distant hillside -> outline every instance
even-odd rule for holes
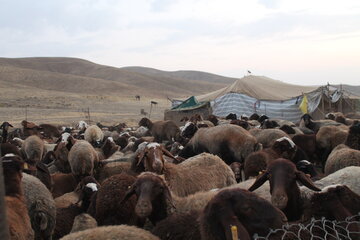
[[[127,95],[140,94],[151,96],[174,97],[194,95],[221,88],[236,80],[203,72],[189,71],[167,72],[154,69],[135,67],[118,68],[96,64],[86,60],[74,58],[49,58],[41,57],[39,58],[0,58],[0,81],[9,85],[36,87],[41,89],[77,93],[108,94],[123,94]]]
[[[133,72],[142,73],[142,74],[158,76],[168,77],[186,80],[205,81],[205,82],[218,83],[230,84],[237,80],[236,78],[231,78],[200,71],[172,71],[174,72],[167,71],[163,71],[151,68],[139,67],[123,67],[125,68],[120,68],[122,69]]]

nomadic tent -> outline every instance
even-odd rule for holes
[[[209,103],[209,109],[206,110],[207,115],[211,113],[220,117],[225,117],[230,113],[234,113],[240,116],[244,114],[248,116],[254,113],[265,114],[271,118],[283,119],[298,122],[303,113],[299,107],[303,101],[305,95],[307,100],[305,111],[311,114],[316,119],[323,118],[326,113],[332,111],[341,111],[345,112],[355,111],[356,106],[352,100],[359,101],[360,97],[353,94],[338,87],[334,87],[329,85],[320,87],[316,86],[303,86],[290,84],[286,83],[266,77],[250,75],[237,80],[232,84],[224,88],[205,94],[194,97],[199,103]],[[173,101],[173,109],[165,112],[165,119],[178,120],[176,116],[189,116],[198,113],[199,109],[194,104],[192,110],[184,109],[180,105],[176,107],[176,101]],[[176,111],[175,117],[172,113]]]

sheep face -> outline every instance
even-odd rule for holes
[[[261,123],[260,127],[263,129],[269,129],[279,127],[279,124],[275,121],[267,119],[266,119]]]
[[[119,150],[119,146],[117,146],[113,139],[110,136],[105,142],[102,147],[102,150],[105,157],[105,159],[109,158],[109,157],[115,153],[115,152]]]
[[[191,121],[187,122],[181,132],[181,136],[185,138],[191,138],[195,133],[198,129],[197,125],[193,122],[189,122]]]
[[[174,210],[174,207],[170,191],[164,179],[157,175],[149,172],[145,172],[138,176],[137,180],[135,182],[129,189],[125,195],[123,201],[128,199],[134,194],[136,195],[138,200],[136,204],[135,211],[140,218],[144,218],[148,217],[153,214],[157,214],[156,215],[157,220],[164,218]]]
[[[272,146],[272,149],[276,152],[283,158],[285,158],[291,160],[294,156],[296,153],[297,148],[294,142],[290,139],[286,137],[279,138],[281,139],[276,140]]]
[[[6,131],[8,131],[9,127],[14,127],[8,122],[3,122],[0,127],[2,129]]]
[[[230,167],[234,173],[236,181],[239,182],[241,181],[241,176],[242,164],[238,162],[234,162],[230,164]]]
[[[139,154],[137,157],[137,169],[143,169],[146,171],[154,172],[158,174],[163,174],[164,168],[164,163],[165,161],[163,157],[164,154],[169,157],[177,161],[177,159],[168,151],[162,146],[160,144],[156,143],[150,143],[146,145],[146,146]]]
[[[254,194],[242,189],[230,189],[219,192],[208,204],[205,208],[200,219],[201,223],[202,233],[215,237],[209,239],[232,239],[230,225],[237,226],[239,238],[242,239],[250,239],[250,236],[256,233],[262,235],[266,235],[270,228],[277,228],[282,226],[287,220],[284,214],[279,210],[274,207],[267,201],[258,197]]]
[[[284,210],[288,206],[288,202],[289,198],[293,198],[299,196],[299,188],[296,184],[296,180],[300,182],[307,187],[315,191],[321,191],[321,189],[317,188],[309,178],[305,174],[301,172],[296,170],[296,166],[289,160],[280,158],[273,161],[268,165],[267,170],[258,177],[254,183],[249,189],[249,191],[253,191],[269,180],[270,185],[271,201],[275,207]]]
[[[312,118],[309,114],[305,114],[300,118],[304,121],[305,125],[305,126],[309,126],[312,122]]]

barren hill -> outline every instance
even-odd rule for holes
[[[0,121],[15,121],[14,125],[25,118],[37,122],[47,122],[66,123],[84,119],[84,109],[90,108],[92,121],[113,122],[136,122],[144,115],[140,115],[141,109],[146,112],[151,113],[151,118],[162,119],[164,109],[169,108],[170,104],[166,97],[180,97],[196,95],[221,88],[236,80],[208,73],[193,71],[187,71],[167,72],[153,69],[138,67],[131,67],[119,68],[101,65],[86,60],[75,58],[49,57],[38,57],[34,58],[0,58],[0,107]],[[155,101],[159,103],[150,109],[150,101]],[[135,101],[134,95],[141,95],[141,101]]]

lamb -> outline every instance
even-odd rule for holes
[[[127,201],[123,203],[121,202],[126,192],[135,181],[135,177],[125,174],[120,174],[107,178],[102,184],[102,186],[99,190],[96,197],[95,209],[95,213],[94,217],[100,226],[107,225],[114,225],[125,224],[132,225],[143,226],[144,220],[138,218],[135,213],[134,210],[136,202],[136,198],[132,197]]]
[[[209,190],[215,188],[219,188],[231,185],[236,183],[234,174],[230,168],[218,157],[214,155],[206,153],[203,153],[188,159],[176,165],[171,163],[164,162],[163,154],[167,155],[171,157],[171,154],[165,150],[162,146],[156,143],[149,143],[144,150],[139,152],[132,163],[132,170],[137,173],[145,171],[150,171],[159,174],[164,174],[165,179],[169,184],[170,189],[178,196],[183,197],[196,192]]]
[[[159,221],[169,216],[175,212],[183,214],[195,211],[202,210],[208,202],[218,191],[199,192],[185,197],[179,197],[172,193],[171,192],[165,179],[154,173],[149,172],[145,172],[140,174],[126,193],[122,202],[126,202],[126,200],[135,194],[137,197],[137,202],[135,208],[135,212],[139,218],[148,218],[154,226]]]
[[[239,126],[234,125],[230,124],[220,125],[214,127],[208,128],[200,128],[185,146],[183,150],[178,155],[183,158],[187,158],[203,152],[208,152],[217,155],[222,159],[228,164],[231,164],[233,162],[243,162],[246,157],[251,153],[261,148],[254,137],[246,130]]]
[[[272,146],[276,140],[282,137],[286,137],[290,138],[288,134],[279,129],[251,129],[249,132],[256,138],[257,142],[262,144],[263,148],[267,148]]]
[[[46,187],[40,180],[35,177],[25,173],[23,173],[22,184],[24,189],[24,193],[27,207],[31,221],[32,228],[34,229],[35,235],[35,239],[51,239],[51,237],[55,227],[56,212],[55,203],[49,191]]]
[[[84,133],[84,139],[94,146],[96,147],[101,145],[99,144],[103,141],[104,135],[102,131],[99,127],[95,125],[90,125],[92,126],[87,127]]]
[[[170,120],[166,121],[160,121],[152,122],[150,119],[146,118],[142,118],[139,122],[139,126],[143,126],[148,128],[150,132],[155,139],[155,141],[160,143],[165,140],[170,141],[179,141],[180,131],[179,127],[174,122]]]
[[[34,239],[34,234],[26,206],[22,189],[21,182],[22,177],[21,173],[23,168],[24,163],[20,157],[12,154],[8,154],[0,159],[4,170],[3,175],[4,173],[5,198],[6,210],[6,215],[8,220],[8,224],[10,236],[11,239],[22,240],[30,240]],[[2,213],[2,218],[4,217],[4,213]]]
[[[269,179],[270,185],[271,201],[274,206],[282,210],[286,215],[289,221],[299,220],[303,212],[303,200],[301,199],[300,190],[296,182],[297,180],[307,187],[315,191],[321,191],[303,172],[296,170],[296,166],[290,161],[286,159],[280,158],[271,162],[267,167],[266,171],[259,176],[254,183],[249,189],[249,191],[253,191],[259,187],[265,182]]]
[[[132,226],[122,225],[117,226],[106,226],[94,228],[70,234],[60,239],[63,240],[77,240],[81,239],[94,240],[109,240],[107,239],[116,240],[161,240],[149,232],[145,230]]]
[[[232,239],[232,226],[236,226],[238,238],[241,239],[250,240],[252,235],[256,233],[263,235],[266,235],[270,229],[279,228],[288,221],[282,212],[265,200],[246,190],[236,188],[234,189],[228,189],[220,191],[208,204],[205,208],[200,217],[200,224],[201,240],[213,240]]]
[[[70,233],[73,233],[86,230],[88,229],[95,228],[97,227],[97,223],[95,219],[88,214],[84,213],[78,215],[74,218],[74,222]]]

